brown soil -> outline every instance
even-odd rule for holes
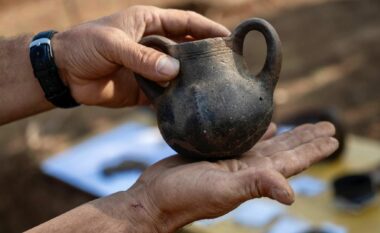
[[[380,59],[380,0],[329,0],[294,0],[290,1],[274,0],[257,0],[255,1],[242,1],[237,5],[214,4],[212,0],[207,4],[201,1],[161,1],[160,7],[169,2],[167,6],[196,10],[230,27],[249,17],[258,16],[267,18],[277,29],[283,42],[284,59],[283,70],[279,85],[276,91],[276,119],[280,120],[289,115],[310,108],[321,108],[332,107],[339,110],[349,132],[380,141],[380,81],[378,68]],[[41,174],[38,169],[39,163],[49,155],[126,120],[136,119],[151,123],[154,119],[151,112],[145,109],[122,109],[114,110],[84,107],[68,111],[56,110],[4,126],[0,130],[0,232],[18,232],[34,226],[93,198]],[[265,52],[263,39],[253,32],[249,37],[245,46],[247,61],[253,71],[257,71],[262,63]],[[96,8],[93,4],[90,11],[78,10],[74,19],[70,23],[112,12],[105,12],[101,5]],[[14,10],[11,5],[15,3],[32,7],[31,1],[12,1],[0,0],[0,22],[5,25],[6,18],[1,18],[2,9]],[[26,17],[32,18],[32,14],[36,15],[38,11],[31,9]],[[48,27],[43,21],[32,29]],[[114,1],[113,9],[119,5],[125,7],[125,3]],[[21,32],[13,28],[11,35]],[[18,26],[16,21],[21,19],[15,19],[13,23]],[[18,28],[26,28],[24,24]],[[39,0],[39,5],[45,1]],[[88,1],[81,1],[81,5]]]

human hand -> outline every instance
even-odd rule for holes
[[[164,9],[148,6],[134,6],[110,16],[79,25],[69,30],[56,34],[53,38],[52,44],[56,63],[61,77],[70,88],[73,96],[79,104],[96,105],[111,107],[121,107],[147,103],[147,100],[134,79],[133,72],[138,73],[151,80],[158,82],[165,82],[175,78],[179,70],[179,62],[165,54],[137,43],[142,37],[153,34],[162,35],[175,40],[183,40],[187,35],[195,39],[200,39],[210,37],[226,36],[230,33],[226,28],[194,12],[169,9]]]
[[[264,197],[268,197],[285,204],[291,204],[294,200],[294,194],[286,179],[301,172],[316,162],[328,156],[338,148],[338,141],[332,137],[335,132],[334,125],[324,122],[314,124],[308,124],[300,126],[289,132],[270,138],[275,132],[275,127],[273,123],[261,140],[251,150],[239,157],[227,160],[209,161],[196,161],[180,156],[172,156],[157,163],[147,169],[133,187],[125,193],[135,199],[133,207],[142,207],[158,232],[172,232],[189,223],[200,219],[217,217],[227,213],[249,199]]]

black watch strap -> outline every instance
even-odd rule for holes
[[[58,69],[56,65],[54,60],[54,56],[51,45],[51,39],[56,32],[54,31],[47,31],[36,34],[33,39],[29,46],[30,50],[30,58],[34,72],[35,77],[37,78],[45,94],[46,99],[52,103],[56,106],[62,108],[71,108],[79,105],[72,96],[68,87],[64,84],[62,80],[59,76]]]

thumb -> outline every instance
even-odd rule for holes
[[[285,178],[281,174],[274,170],[261,170],[247,169],[240,172],[236,173],[237,177],[236,179],[238,187],[237,186],[238,190],[242,190],[243,200],[247,200],[255,198],[263,197],[267,197],[278,201],[284,204],[291,205],[294,201],[294,194],[292,189]]]
[[[156,82],[162,82],[169,81],[177,76],[179,69],[180,64],[178,60],[152,48],[139,44],[131,40],[126,40],[120,47],[122,48],[116,48],[116,53],[119,61],[122,65],[136,73],[140,74],[144,77]]]

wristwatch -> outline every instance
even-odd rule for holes
[[[51,45],[51,39],[56,32],[57,31],[49,30],[51,31],[41,32],[34,36],[32,41],[29,46],[29,54],[35,77],[38,79],[39,83],[45,94],[46,99],[57,107],[64,108],[70,108],[75,107],[79,105],[71,95],[69,87],[64,84],[62,80],[59,76],[58,69],[55,63],[53,51]]]

